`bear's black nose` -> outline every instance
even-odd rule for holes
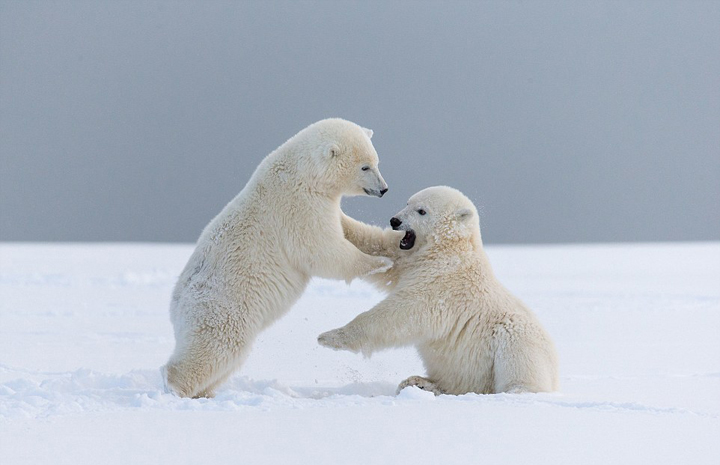
[[[402,221],[395,217],[394,217],[390,219],[390,224],[393,229],[397,229],[402,223]]]
[[[382,197],[388,190],[388,188],[387,188],[380,190],[380,197]]]

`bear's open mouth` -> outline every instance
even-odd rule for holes
[[[399,245],[400,249],[405,250],[409,250],[413,248],[415,242],[416,236],[415,232],[411,229],[409,229],[405,232],[405,236],[401,240]]]

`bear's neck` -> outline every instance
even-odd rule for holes
[[[292,147],[285,150],[277,150],[269,155],[262,163],[265,176],[258,176],[259,179],[265,179],[264,183],[271,184],[276,188],[288,192],[292,192],[296,197],[321,198],[339,207],[342,195],[340,191],[336,192],[324,183],[322,177],[309,175],[302,168],[306,161],[304,160],[305,154],[296,152]]]
[[[475,251],[479,251],[484,255],[482,240],[479,231],[473,231],[469,234],[461,234],[450,230],[446,230],[429,237],[428,242],[428,248],[439,255],[445,255],[464,254]]]
[[[484,249],[479,235],[474,235],[470,237],[446,238],[433,240],[425,246],[424,252],[418,251],[424,255],[424,259],[432,262],[436,264],[443,264],[438,269],[446,269],[451,266],[474,266],[482,276],[482,280],[490,280],[494,279],[494,274],[488,257]]]

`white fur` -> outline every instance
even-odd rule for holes
[[[243,363],[257,334],[287,312],[303,291],[312,276],[349,280],[372,273],[386,271],[392,263],[388,258],[368,255],[360,251],[343,237],[340,203],[341,195],[380,194],[387,187],[378,169],[378,157],[370,139],[371,132],[353,123],[339,119],[327,119],[307,127],[266,157],[257,168],[245,187],[204,229],[192,254],[174,289],[170,310],[176,341],[175,350],[163,370],[168,388],[180,396],[212,396],[215,388]]]
[[[436,393],[461,394],[469,392],[481,393],[553,391],[558,389],[558,361],[553,343],[532,312],[496,279],[482,245],[477,210],[469,199],[455,189],[441,186],[424,189],[410,198],[407,207],[395,216],[403,222],[398,229],[413,228],[417,237],[414,247],[407,251],[400,250],[398,232],[363,224],[345,216],[342,221],[346,237],[364,252],[392,257],[395,265],[387,272],[366,277],[389,293],[387,298],[343,327],[319,335],[319,343],[327,347],[360,352],[368,356],[377,350],[415,344],[426,368],[428,378],[413,376],[402,382],[398,389],[414,385]]]

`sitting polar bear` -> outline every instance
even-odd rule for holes
[[[558,389],[558,365],[556,351],[550,338],[531,311],[496,279],[482,245],[477,210],[469,199],[455,189],[442,186],[425,189],[412,196],[404,209],[391,219],[392,229],[405,231],[405,235],[399,245],[393,231],[363,224],[345,216],[342,220],[346,237],[360,249],[369,254],[390,256],[395,262],[389,271],[366,278],[391,294],[371,310],[361,314],[344,327],[321,334],[318,339],[320,344],[330,348],[360,352],[367,356],[378,350],[412,344],[416,346],[427,370],[427,377],[412,376],[399,385],[398,392],[406,386],[415,386],[440,394],[554,391]]]
[[[260,164],[244,188],[203,230],[195,250],[178,280],[172,296],[170,311],[176,342],[174,353],[162,370],[167,387],[177,395],[189,397],[208,396],[243,363],[257,334],[287,312],[302,293],[312,276],[350,280],[362,276],[387,270],[393,264],[389,258],[365,254],[344,238],[341,222],[340,196],[365,194],[381,197],[388,189],[378,169],[378,157],[371,141],[372,131],[341,119],[326,119],[305,128],[265,158]]]

